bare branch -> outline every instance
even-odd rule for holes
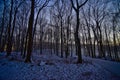
[[[75,11],[77,10],[73,2],[73,0],[70,0],[73,8]]]
[[[80,8],[87,3],[88,0],[85,1],[85,2],[78,6],[78,8]]]

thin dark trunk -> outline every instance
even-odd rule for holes
[[[63,30],[62,27],[63,29],[62,24],[63,24],[62,21],[62,16],[61,18],[61,58],[63,58],[63,37],[62,32]]]
[[[115,60],[118,60],[118,54],[117,49],[116,38],[115,29],[116,31],[115,26],[115,21],[113,19],[113,39],[114,47],[112,48],[114,48]]]
[[[28,31],[27,29],[25,40],[25,41],[24,45],[25,43],[24,50],[22,57],[25,58],[27,48],[28,38],[27,40],[28,36]]]
[[[10,7],[11,11],[10,9],[10,15],[8,28],[8,30],[7,34],[8,32],[7,36],[8,34],[7,41],[7,51],[6,49],[7,55],[5,56],[9,56],[11,53],[11,48],[12,50],[11,46],[12,48],[11,43],[11,28],[12,16],[12,12],[13,4],[13,0],[11,0],[11,9]]]
[[[112,58],[111,55],[111,51],[109,42],[108,38],[107,29],[105,25],[105,32],[106,40],[107,44],[106,42],[108,49],[107,47],[108,56]]]
[[[5,2],[5,0],[4,1],[4,7],[3,12],[2,16],[3,14],[2,20],[1,27],[0,40],[0,52],[3,52],[3,47],[2,44],[3,46],[2,40],[3,42],[3,38],[4,26],[4,20],[6,7]]]

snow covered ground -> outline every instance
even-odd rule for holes
[[[109,68],[101,66],[102,65],[109,63],[109,64],[113,64],[116,62],[110,62],[103,60],[105,62],[101,62],[101,60],[99,60],[88,58],[84,58],[84,60],[82,64],[75,64],[75,62],[76,58],[72,58],[64,59],[58,57],[54,55],[55,56],[47,55],[33,55],[33,62],[31,63],[25,63],[22,61],[17,60],[17,61],[13,59],[13,60],[5,58],[5,57],[4,53],[0,53],[0,80],[120,80],[120,76],[115,74],[109,70],[108,70]],[[119,74],[118,72],[117,74]]]
[[[90,60],[94,63],[96,63],[100,65],[106,69],[107,70],[119,76],[120,76],[120,63],[118,62],[106,60],[99,59],[95,58],[97,59],[93,58],[95,59],[88,57],[84,57],[84,59],[86,59],[90,61]]]

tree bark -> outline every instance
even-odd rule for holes
[[[11,46],[12,47],[10,43],[11,41],[11,34],[10,36],[11,32],[11,27],[12,17],[13,5],[13,0],[11,0],[11,4],[10,13],[9,23],[8,27],[8,31],[7,34],[8,32],[7,37],[8,35],[7,40],[7,48],[6,52],[7,50],[7,55],[5,56],[9,56],[11,53],[11,48],[12,50]]]
[[[34,6],[35,0],[31,0],[31,13],[29,18],[28,29],[28,40],[27,53],[26,57],[25,62],[31,62],[31,57],[32,51],[33,39],[32,32],[33,34],[33,30],[34,16]]]

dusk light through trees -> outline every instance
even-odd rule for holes
[[[85,64],[90,64],[87,66],[98,64],[109,70],[114,73],[118,77],[110,78],[111,73],[110,72],[109,77],[104,75],[106,78],[97,77],[97,75],[95,80],[118,80],[120,79],[120,75],[117,75],[120,71],[115,71],[114,69],[115,64],[112,68],[106,66],[110,66],[110,64],[118,63],[119,64],[115,66],[120,66],[120,10],[120,0],[0,0],[0,65],[1,63],[0,68],[2,68],[2,65],[6,65],[7,63],[3,64],[3,59],[12,60],[19,61],[21,61],[17,63],[23,62],[25,62],[20,65],[25,64],[33,64],[31,67],[35,65],[41,66],[42,65],[51,65],[60,63],[62,68],[63,63],[68,64],[66,67],[66,69],[70,69],[67,66],[71,67],[70,66],[69,64],[72,64],[77,65],[78,63],[79,68]],[[79,80],[85,80],[88,78],[83,74],[85,73],[81,73],[82,77],[77,76],[73,79],[73,78],[64,77],[63,79],[60,75],[61,78],[50,79],[50,80],[61,80],[65,79],[70,80],[78,79]],[[5,78],[3,78],[4,74],[3,76],[0,76],[0,80],[4,80],[14,79],[16,78],[9,77],[9,79]],[[89,73],[90,72],[86,73],[84,74],[93,76],[91,72]],[[42,80],[42,78],[38,76],[38,80]],[[99,71],[97,66],[94,70]],[[43,80],[49,80],[49,79],[44,77]],[[89,69],[85,68],[86,72]],[[89,78],[94,80],[94,76],[93,78]],[[83,69],[82,68],[78,70],[78,71]],[[25,76],[28,80],[29,78]],[[55,71],[56,75],[58,74]],[[65,74],[68,75],[69,77],[69,74]],[[1,70],[0,73],[1,75]],[[25,77],[21,78],[22,79]],[[98,63],[97,62],[98,59]],[[48,69],[50,68],[51,66]]]

